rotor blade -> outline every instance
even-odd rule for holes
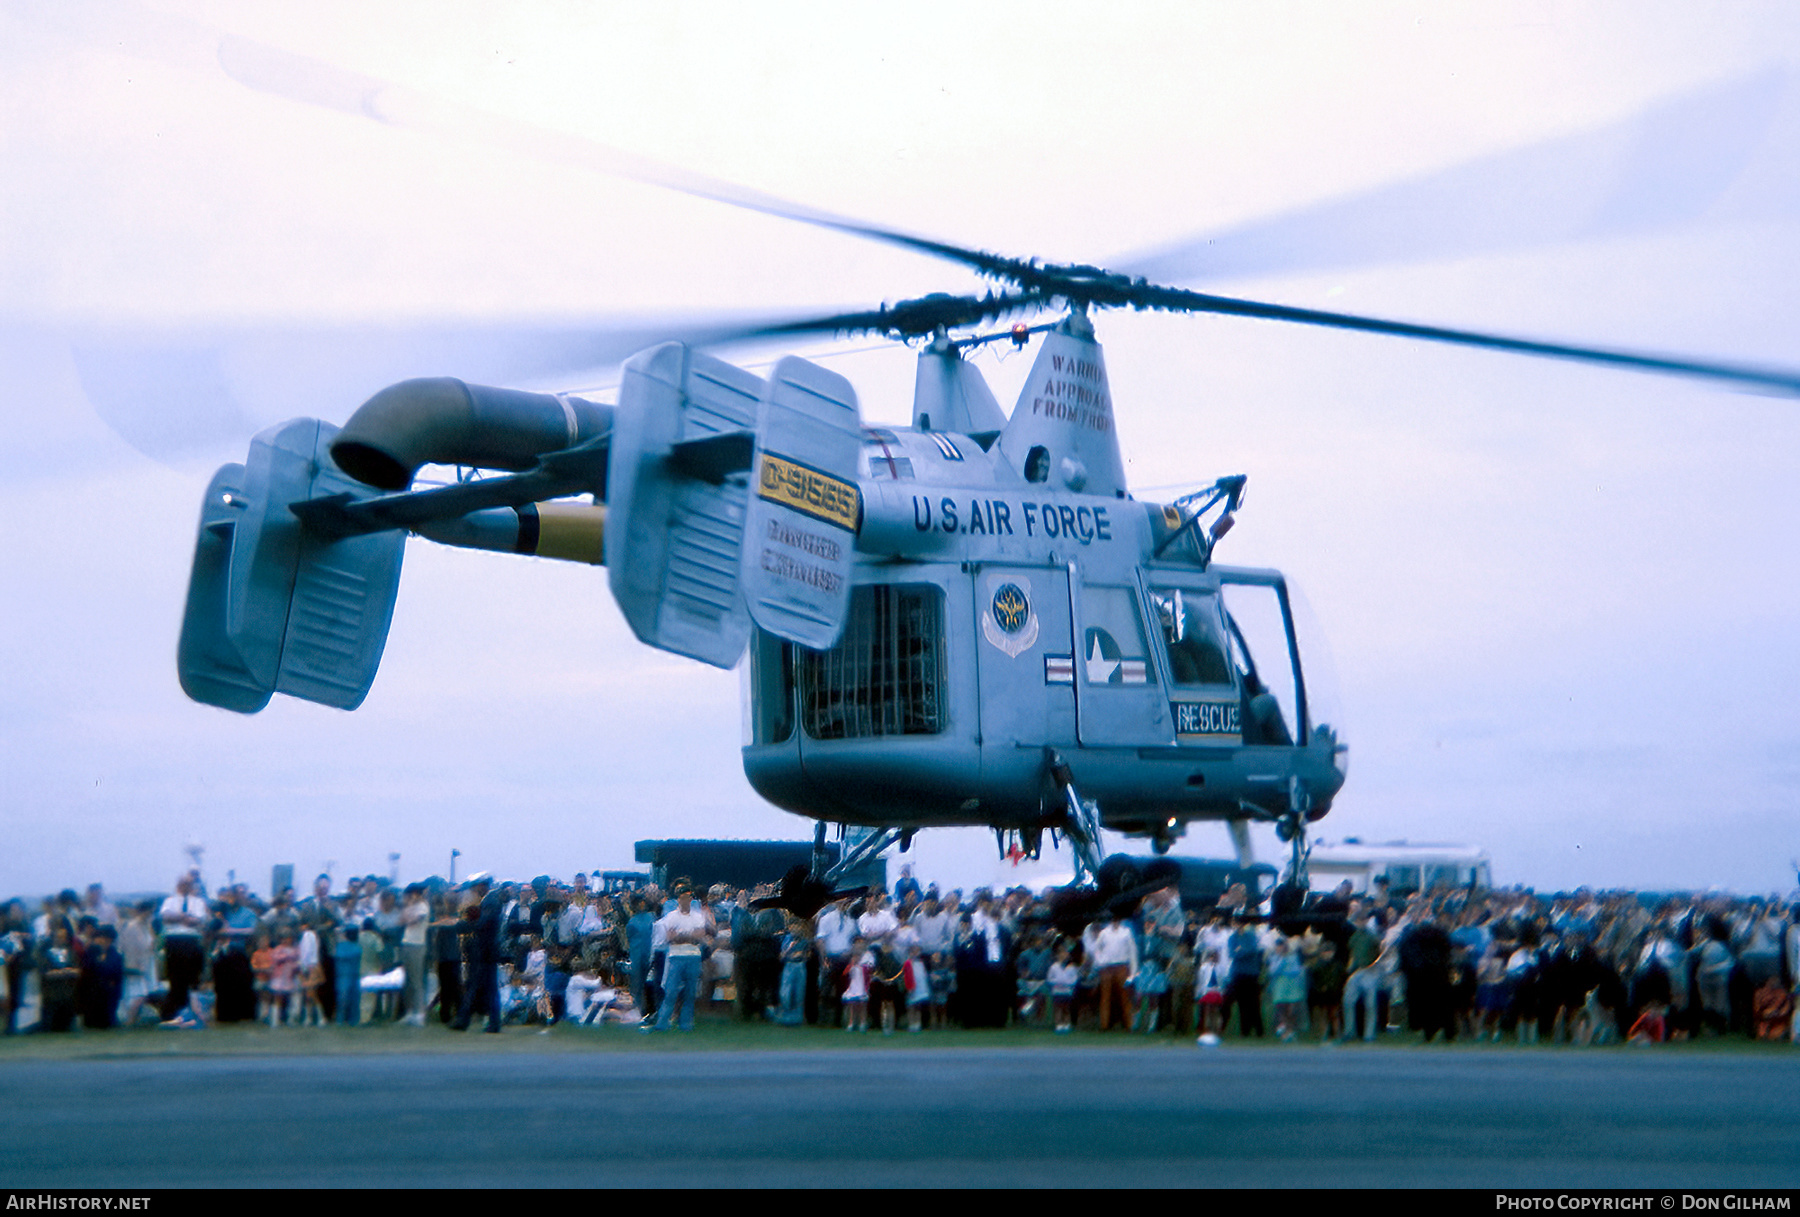
[[[1091,303],[1120,307],[1241,316],[1377,334],[1706,379],[1790,395],[1800,395],[1800,371],[1755,367],[1640,352],[1569,345],[1493,334],[1266,303],[1144,284],[1110,299],[1096,294]]]
[[[210,57],[227,75],[247,87],[301,103],[339,111],[396,128],[482,142],[509,152],[640,182],[751,211],[913,249],[983,269],[1003,271],[1018,264],[1013,260],[794,202],[755,189],[673,166],[589,139],[441,98],[182,18],[150,10],[132,0],[96,0],[111,19],[111,28],[127,32],[120,49],[192,69]],[[94,18],[96,4],[82,6],[87,21]]]
[[[844,333],[874,332],[902,338],[922,336],[945,330],[979,324],[1018,312],[1046,308],[1052,302],[1047,295],[1036,292],[1017,292],[979,297],[933,294],[868,310],[787,321],[769,325],[745,337],[766,337],[820,333]]]
[[[1032,294],[980,297],[929,296],[867,311],[797,317],[787,314],[724,314],[642,319],[563,319],[535,324],[492,324],[470,320],[352,325],[247,326],[207,333],[124,330],[79,334],[70,343],[82,390],[101,419],[138,451],[166,465],[213,461],[240,449],[260,428],[293,416],[341,418],[382,387],[416,376],[453,376],[466,381],[523,387],[606,373],[640,350],[668,341],[713,348],[783,336],[874,331],[906,338],[971,324],[1047,303]]]
[[[1256,276],[1377,264],[1405,264],[1545,245],[1576,239],[1660,229],[1699,217],[1738,179],[1775,117],[1787,87],[1787,73],[1775,68],[1671,100],[1617,124],[1462,163],[1437,172],[1228,229],[1125,255],[1108,264],[1121,273],[1164,281]]]
[[[459,139],[474,139],[505,151],[651,185],[746,210],[895,245],[970,265],[982,272],[1009,276],[1025,264],[1007,257],[944,242],[794,202],[755,189],[677,167],[589,139],[442,99],[235,35],[220,36],[217,61],[226,73],[245,86],[297,101],[372,119],[385,125]]]
[[[395,324],[246,326],[209,332],[140,330],[89,331],[68,337],[83,392],[101,419],[139,451],[165,465],[215,459],[241,449],[256,430],[287,417],[308,416],[341,419],[381,387],[415,376],[453,376],[472,382],[517,386],[613,368],[635,352],[668,340],[713,346],[753,337],[787,322],[786,316],[725,314],[663,319],[565,319],[535,324],[491,324],[468,320]]]

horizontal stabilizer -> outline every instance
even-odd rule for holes
[[[748,468],[741,456],[745,435],[755,426],[764,383],[752,374],[673,342],[642,353],[625,363],[612,430],[608,483],[607,570],[613,594],[637,637],[647,644],[724,668],[733,667],[748,641],[751,622],[739,590],[739,557],[742,546],[747,491],[744,478],[731,476],[733,468]]]
[[[777,363],[760,405],[754,485],[748,504],[741,579],[751,618],[764,630],[802,646],[822,650],[836,644],[848,612],[856,535],[861,523],[861,499],[855,473],[863,439],[855,391],[843,377],[802,359],[788,356]]]

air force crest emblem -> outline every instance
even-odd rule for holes
[[[1034,645],[1039,634],[1039,624],[1030,599],[1030,581],[1017,574],[1009,572],[990,575],[986,581],[986,603],[981,615],[983,635],[989,643],[1010,657],[1015,657]]]

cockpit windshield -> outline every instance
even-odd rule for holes
[[[1240,584],[1227,581],[1221,591],[1236,664],[1244,692],[1245,717],[1244,730],[1246,743],[1289,745],[1304,735],[1304,687],[1294,664],[1286,613],[1278,587],[1268,584]]]

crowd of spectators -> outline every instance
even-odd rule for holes
[[[1072,924],[1050,892],[938,890],[903,871],[893,888],[836,900],[809,918],[756,903],[773,889],[695,888],[685,880],[612,892],[594,890],[585,876],[496,884],[483,875],[457,888],[438,881],[399,886],[378,877],[352,878],[341,892],[323,875],[304,899],[287,889],[264,902],[238,884],[208,895],[198,873],[183,874],[169,897],[113,906],[99,885],[46,898],[35,915],[22,899],[0,907],[0,1005],[7,1033],[154,1025],[183,1028],[259,1020],[272,1028],[395,1021],[466,1028],[478,1013],[489,1027],[624,1024],[647,1032],[692,1029],[695,1009],[749,1020],[842,1027],[847,1033],[924,1033],[953,1025],[1196,1037],[1205,1045],[1233,1035],[1296,1040],[1408,1037],[1552,1043],[1658,1042],[1732,1035],[1797,1042],[1794,1002],[1800,971],[1800,906],[1767,897],[1443,889],[1401,897],[1344,886],[1273,914],[1236,887],[1211,907],[1184,907],[1173,886]]]

